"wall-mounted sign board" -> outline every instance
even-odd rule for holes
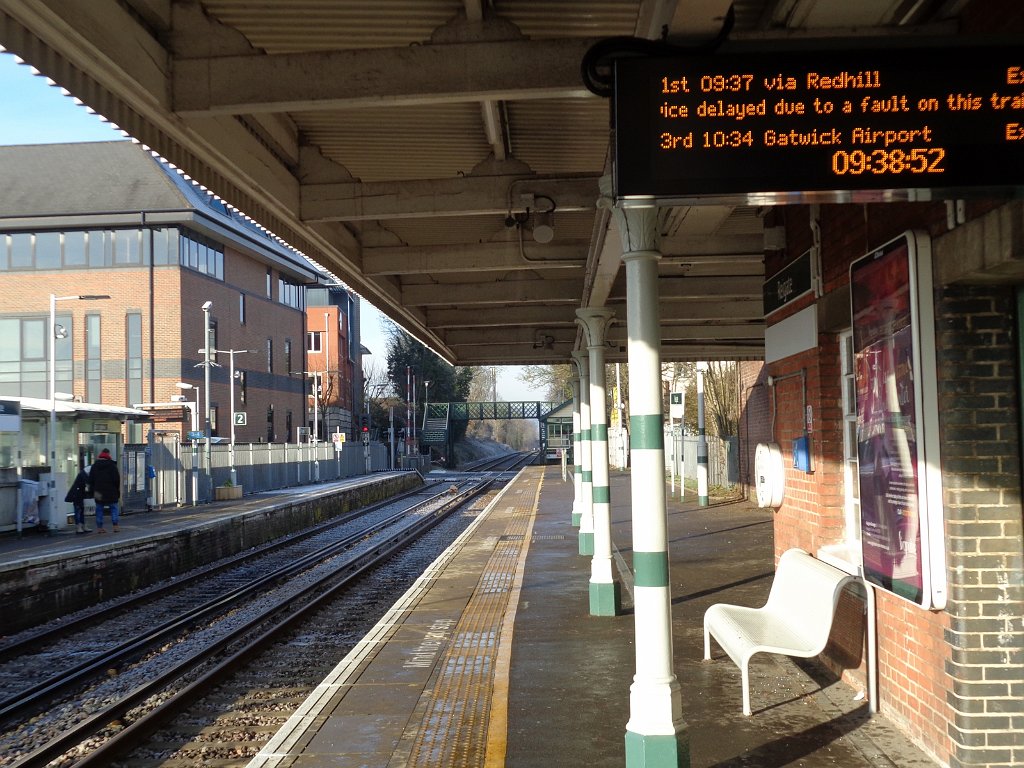
[[[952,192],[979,189],[1006,193],[1024,188],[1024,58],[1021,45],[955,49],[942,47],[890,50],[774,51],[665,58],[624,58],[616,62],[614,106],[615,133],[614,192],[619,204],[684,203],[710,198],[752,203],[947,198]]]

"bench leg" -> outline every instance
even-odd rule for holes
[[[706,624],[704,626],[704,660],[711,660],[710,647],[710,636],[709,631]]]
[[[749,671],[748,669],[749,659],[745,659],[742,665],[740,665],[741,673],[743,708],[743,713],[746,717],[751,715],[749,692]]]

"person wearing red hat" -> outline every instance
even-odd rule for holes
[[[104,509],[109,509],[113,529],[114,533],[119,531],[119,511],[118,504],[121,493],[121,479],[117,464],[112,458],[108,449],[104,448],[92,466],[89,473],[89,486],[92,490],[96,503],[96,533],[106,533],[103,524]]]

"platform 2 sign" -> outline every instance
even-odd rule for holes
[[[783,202],[805,198],[848,200],[933,199],[935,190],[989,189],[1004,192],[1024,186],[1024,45],[1014,47],[928,48],[907,50],[743,53],[671,58],[625,58],[616,62],[614,109],[615,133],[614,193],[621,203],[635,197],[684,202],[707,196],[754,202]]]

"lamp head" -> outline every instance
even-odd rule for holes
[[[544,244],[551,242],[554,236],[553,222],[551,213],[540,213],[536,215],[533,230],[533,238],[537,243]]]

